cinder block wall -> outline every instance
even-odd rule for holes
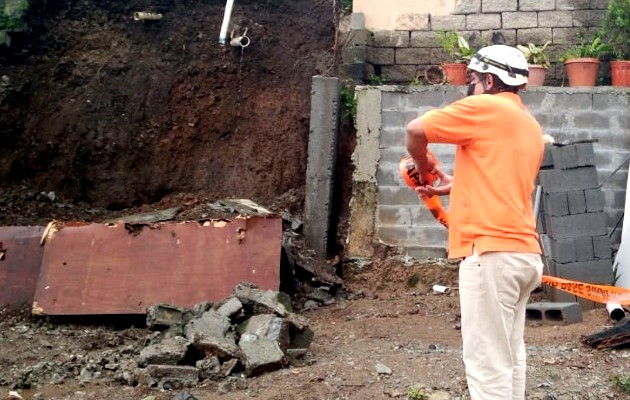
[[[591,39],[599,29],[608,0],[534,0],[528,1],[506,0],[466,0],[458,1],[451,15],[435,16],[429,14],[414,14],[413,24],[408,23],[399,30],[369,32],[363,27],[364,16],[359,13],[350,15],[349,29],[345,33],[342,71],[355,80],[373,83],[398,83],[423,82],[426,67],[454,61],[440,48],[437,32],[441,30],[456,30],[468,39],[472,47],[476,49],[492,43],[492,38],[500,33],[508,45],[524,44],[530,42],[541,45],[548,41],[552,42],[548,51],[553,64],[547,74],[546,85],[560,86],[563,82],[564,74],[563,65],[556,60],[571,45],[579,42],[577,34],[583,32],[587,41]],[[609,70],[605,62],[600,69],[600,78],[604,80],[609,77]]]
[[[431,109],[443,106],[466,95],[464,87],[440,86],[422,87],[392,86],[366,87],[357,87],[357,146],[352,157],[355,167],[350,225],[347,241],[347,253],[352,257],[372,256],[375,244],[381,243],[399,248],[405,253],[420,258],[445,256],[447,233],[433,218],[419,202],[414,192],[407,188],[399,176],[399,161],[406,152],[404,145],[405,126],[412,119]],[[523,101],[541,124],[545,133],[552,135],[559,142],[572,142],[582,140],[594,140],[595,165],[599,182],[603,187],[607,230],[611,231],[623,213],[628,166],[626,162],[610,180],[609,175],[620,166],[630,153],[630,94],[627,90],[611,87],[581,88],[542,87],[529,89],[522,93]],[[452,170],[454,147],[447,145],[430,145],[448,172]],[[613,246],[620,242],[620,229],[611,238]]]

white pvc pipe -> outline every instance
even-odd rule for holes
[[[610,318],[614,321],[619,321],[625,317],[625,311],[621,305],[613,303],[607,303],[606,305],[606,309],[608,312]]]
[[[227,43],[227,32],[231,17],[234,0],[227,0],[225,9],[224,16],[220,32],[219,44],[224,45]]]

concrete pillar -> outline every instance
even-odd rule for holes
[[[337,155],[340,102],[341,82],[338,78],[330,77],[314,76],[312,82],[309,141],[308,146],[308,157],[306,175],[305,212],[304,220],[305,238],[307,246],[315,251],[316,255],[322,257],[326,257],[331,233],[331,221],[332,199],[335,169]]]

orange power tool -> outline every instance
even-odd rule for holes
[[[408,186],[413,189],[422,186],[433,185],[439,178],[436,173],[427,172],[422,174],[417,170],[411,156],[406,156],[402,158],[399,166],[401,175]],[[430,196],[422,196],[422,199],[428,209],[434,217],[437,220],[448,229],[448,215],[442,204],[438,195],[432,195]],[[427,151],[427,158],[432,161],[435,165],[439,165],[439,161],[435,155],[429,151]]]

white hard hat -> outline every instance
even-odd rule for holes
[[[491,73],[496,75],[501,81],[510,86],[519,86],[528,82],[528,63],[523,53],[517,48],[505,45],[492,45],[480,49],[473,57],[468,66],[469,69],[482,73]]]

